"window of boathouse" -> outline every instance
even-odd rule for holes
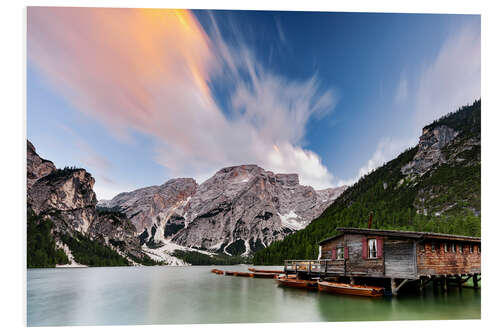
[[[338,247],[336,250],[336,259],[339,260],[345,259],[344,258],[344,247]]]
[[[368,258],[373,259],[377,258],[377,243],[376,239],[368,239]]]

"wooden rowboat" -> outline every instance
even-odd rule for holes
[[[254,277],[254,273],[245,272],[229,271],[225,271],[225,275],[235,276],[244,277]]]
[[[248,268],[248,270],[252,272],[263,273],[270,273],[279,274],[284,273],[283,271],[279,270],[267,270],[251,268]]]
[[[371,286],[354,285],[334,282],[320,281],[318,284],[318,289],[321,291],[334,293],[341,294],[364,296],[374,297],[383,296],[384,292],[384,288],[381,287]]]
[[[224,274],[224,271],[217,269],[212,269],[211,272],[216,274],[220,275]]]
[[[272,279],[276,277],[279,274],[273,273],[269,273],[253,272],[255,273],[249,273],[254,275],[252,276],[255,278],[268,278]]]
[[[282,286],[298,288],[316,290],[318,285],[317,281],[308,280],[304,280],[282,276],[279,277],[275,280]]]

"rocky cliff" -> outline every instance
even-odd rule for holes
[[[30,211],[30,216],[34,216],[37,223],[45,223],[42,221],[51,221],[52,235],[57,243],[66,251],[70,251],[66,243],[75,237],[86,239],[90,242],[96,241],[117,251],[125,257],[132,256],[136,259],[146,258],[141,250],[139,240],[136,235],[136,229],[124,214],[108,213],[98,213],[96,209],[97,199],[93,188],[95,180],[85,169],[77,168],[71,168],[57,169],[52,162],[43,159],[37,154],[34,146],[28,140],[27,145],[27,204]]]
[[[185,205],[196,191],[198,185],[194,179],[188,178],[176,178],[168,181],[162,185],[158,186],[152,186],[135,190],[131,192],[122,193],[116,196],[112,200],[102,201],[99,202],[99,206],[120,211],[126,214],[140,233],[147,229],[149,232],[154,225],[155,228],[162,227],[161,232],[173,232],[169,230],[164,230],[165,224],[160,222],[168,221],[171,216],[184,215]],[[177,224],[174,217],[173,224]]]
[[[49,174],[41,178],[34,182],[28,192],[28,203],[36,214],[50,218],[55,222],[55,225],[58,230],[65,230],[69,228],[86,233],[90,225],[95,219],[96,196],[92,189],[95,182],[94,178],[87,172],[83,169],[65,168],[67,169],[56,169]]]
[[[102,243],[109,244],[121,253],[134,259],[143,258],[144,254],[141,249],[140,239],[136,235],[137,231],[135,227],[125,214],[117,212],[102,210],[98,210],[96,218],[90,226],[89,229],[89,234],[93,236],[94,239],[99,239]]]
[[[445,125],[441,125],[431,129],[427,128],[423,128],[422,135],[419,140],[418,150],[413,159],[413,160],[401,168],[401,172],[405,175],[412,174],[417,174],[421,175],[431,169],[434,165],[438,164],[447,163],[442,150],[449,143],[460,133]]]
[[[140,189],[132,192],[120,194],[111,200],[99,203],[100,206],[124,212],[132,221],[140,233],[141,241],[151,248],[157,248],[172,242],[183,247],[194,248],[234,255],[249,254],[297,230],[304,228],[312,219],[317,217],[346,187],[316,191],[312,187],[300,185],[298,175],[294,174],[274,174],[255,165],[242,165],[222,169],[209,179],[198,186],[194,180],[187,178],[173,179],[162,185]]]
[[[36,152],[35,148],[30,141],[27,141],[27,183],[28,201],[30,201],[29,192],[33,184],[39,179],[49,174],[56,169],[55,165],[50,161],[42,159]]]
[[[476,216],[480,216],[480,179],[481,157],[480,106],[480,102],[476,102],[472,106],[463,109],[424,128],[423,133],[419,140],[418,149],[412,160],[401,168],[401,173],[405,176],[399,181],[398,186],[418,188],[413,204],[418,214],[439,216],[458,213],[462,215],[467,212],[471,213]],[[462,121],[449,121],[456,118]]]

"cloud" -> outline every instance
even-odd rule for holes
[[[61,123],[56,125],[63,130],[68,136],[69,141],[66,143],[72,145],[71,150],[75,152],[75,161],[79,162],[78,166],[86,168],[92,175],[96,181],[94,188],[98,199],[109,199],[115,196],[116,194],[130,190],[132,188],[116,182],[110,175],[114,166],[108,158],[96,152],[92,146],[86,142],[84,138],[80,135],[72,128]]]
[[[400,104],[404,103],[407,100],[409,92],[408,89],[408,81],[405,75],[402,75],[401,77],[394,97],[395,103]]]
[[[96,177],[96,182],[93,189],[95,192],[98,200],[110,200],[119,193],[128,192],[135,189],[129,185],[125,183],[115,183],[111,180],[107,178],[103,177]]]
[[[361,177],[394,158],[400,153],[418,143],[417,135],[424,126],[446,114],[455,111],[461,106],[472,103],[476,99],[480,98],[481,91],[480,30],[479,26],[466,25],[446,39],[434,60],[424,65],[418,75],[414,77],[412,82],[404,71],[394,93],[394,102],[399,106],[403,105],[411,115],[407,124],[397,124],[407,128],[406,134],[396,137],[385,137],[380,140],[376,149],[368,160],[358,171],[357,179],[337,180],[336,185],[353,184]],[[410,86],[415,86],[416,90],[410,90]]]
[[[449,112],[455,111],[461,106],[472,103],[476,99],[480,98],[481,94],[481,41],[480,26],[467,25],[446,40],[434,61],[425,65],[420,76],[416,81],[417,89],[415,93],[415,121],[418,126],[422,127],[443,115]]]
[[[396,157],[405,150],[416,145],[418,141],[418,138],[414,138],[402,139],[398,138],[384,137],[379,142],[376,149],[366,163],[358,169],[358,173],[356,177],[349,179],[339,180],[338,179],[334,186],[351,185],[358,181],[362,177],[366,175]]]
[[[228,45],[223,39],[213,16],[210,33],[206,32],[189,11],[148,9],[28,7],[28,60],[49,78],[53,86],[77,108],[105,124],[115,138],[125,143],[133,142],[134,130],[155,138],[155,161],[165,166],[172,176],[192,176],[203,179],[223,166],[252,163],[277,172],[297,172],[302,182],[320,188],[331,186],[333,178],[316,153],[302,148],[306,125],[312,117],[320,118],[332,110],[336,103],[336,96],[333,90],[322,90],[315,75],[303,80],[294,80],[274,73],[260,64],[246,46],[238,43]],[[233,110],[221,110],[210,87],[215,82],[224,82],[230,93],[229,104]]]
[[[394,138],[385,137],[380,140],[375,151],[365,165],[360,168],[358,172],[358,178],[359,178],[369,173],[377,168],[381,166],[385,163],[397,157],[401,153],[408,148],[412,147],[416,144],[418,140],[417,138],[413,138],[405,140]]]
[[[72,141],[71,141],[74,146],[74,151],[78,152],[77,156],[78,156],[79,161],[83,166],[88,167],[100,173],[105,173],[110,169],[112,165],[111,161],[107,158],[98,153],[77,133],[71,128],[63,124],[59,123],[58,127],[68,134]]]
[[[284,43],[286,42],[286,38],[285,35],[281,22],[278,18],[275,18],[275,22],[277,31],[281,42]]]

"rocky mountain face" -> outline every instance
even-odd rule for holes
[[[69,228],[85,233],[96,217],[95,210],[95,206],[97,202],[96,196],[92,189],[95,182],[94,178],[83,169],[72,169],[68,168],[61,170],[56,169],[49,174],[39,179],[29,188],[28,193],[30,199],[29,203],[35,214],[50,217],[56,222],[55,226],[62,230]]]
[[[139,259],[145,256],[140,249],[139,241],[136,236],[136,229],[124,214],[104,213],[97,213],[96,208],[97,200],[93,187],[96,181],[85,169],[77,168],[71,168],[57,169],[52,162],[45,160],[38,155],[32,143],[27,141],[27,204],[40,221],[47,219],[53,222],[53,234],[58,244],[62,244],[61,235],[73,236],[78,233],[92,240],[98,240],[103,244],[116,250],[125,256],[131,254]]]
[[[421,175],[427,172],[436,164],[441,164],[446,162],[442,149],[456,137],[460,133],[445,125],[441,125],[432,129],[427,128],[423,128],[422,135],[419,140],[418,150],[413,159],[413,160],[401,168],[401,172],[405,175],[412,174],[417,174]]]
[[[470,212],[476,216],[480,215],[480,177],[481,155],[480,106],[480,102],[476,102],[471,106],[463,108],[456,113],[448,115],[428,126],[424,127],[417,147],[417,151],[410,162],[401,167],[401,172],[403,176],[397,185],[418,188],[413,204],[417,214],[439,216],[443,215]]]
[[[139,238],[136,236],[137,230],[130,220],[123,214],[115,212],[101,211],[98,210],[96,218],[89,228],[89,234],[95,238],[101,240],[102,243],[109,244],[122,254],[130,256],[134,259],[144,257],[144,253],[142,252]]]
[[[111,200],[100,202],[99,206],[123,212],[130,218],[140,233],[141,242],[152,248],[158,248],[170,242],[185,247],[234,255],[250,254],[295,231],[303,228],[323,211],[346,187],[316,191],[312,187],[300,185],[297,174],[274,174],[255,165],[241,165],[222,169],[209,179],[200,185],[190,178],[173,179],[162,185],[140,189],[132,192],[120,194]]]
[[[194,179],[188,178],[176,178],[168,181],[162,185],[158,186],[152,186],[120,194],[116,196],[111,200],[100,201],[98,206],[113,209],[125,213],[130,219],[139,232],[150,231],[153,226],[157,228],[164,225],[160,222],[169,220],[171,216],[183,215],[185,206],[198,187],[198,185]],[[172,232],[169,230],[161,230],[164,232]]]
[[[29,191],[34,183],[39,179],[49,174],[56,169],[55,165],[50,161],[42,159],[36,152],[35,148],[30,141],[27,141],[27,183],[28,197],[29,195]]]

